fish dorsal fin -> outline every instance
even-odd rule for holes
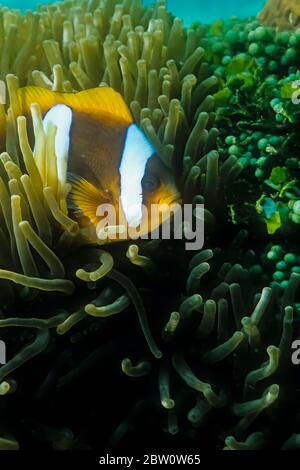
[[[40,87],[28,86],[30,87],[19,88],[16,93],[13,105],[17,115],[30,115],[30,108],[32,103],[39,103],[43,115],[52,107],[59,104],[64,104],[76,112],[90,115],[100,119],[104,119],[108,122],[115,123],[120,123],[124,125],[130,125],[133,121],[131,114],[122,96],[110,87],[99,87],[78,92],[72,93],[66,93],[56,92]]]
[[[63,104],[59,104],[52,107],[46,114],[43,120],[43,124],[46,135],[50,125],[55,125],[57,128],[55,140],[55,147],[57,167],[57,172],[59,180],[63,185],[66,181],[68,166],[68,162],[70,143],[70,134],[72,122],[73,114],[71,108]]]

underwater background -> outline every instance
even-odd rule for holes
[[[213,1],[205,0],[188,0],[184,1],[180,0],[168,0],[168,6],[175,15],[183,18],[186,24],[193,22],[196,18],[202,22],[209,22],[219,18],[227,18],[231,16],[242,16],[240,17],[255,16],[263,7],[266,0],[253,0],[250,2],[242,2],[238,0],[217,0]],[[6,0],[2,5],[11,8],[19,8],[23,11],[30,9],[34,10],[37,4],[48,3],[52,3],[51,0],[44,1],[28,0]],[[153,4],[153,0],[145,0],[143,4],[148,5]]]
[[[292,0],[269,0],[261,15],[262,2],[192,2],[168,3],[161,0],[147,8],[138,0],[69,0],[60,4],[37,6],[38,15],[3,9],[0,16],[0,78],[7,84],[8,102],[0,105],[0,337],[7,350],[7,362],[0,366],[0,450],[35,449],[134,449],[217,450],[300,449],[300,404],[299,354],[292,362],[293,342],[300,339],[300,260],[299,237],[300,215],[300,141],[299,137],[300,21],[299,2]],[[193,204],[193,221],[205,221],[205,247],[195,252],[187,250],[183,240],[137,240],[100,246],[91,242],[68,202],[69,186],[58,179],[55,144],[55,126],[43,129],[44,97],[59,93],[69,96],[100,86],[110,86],[122,95],[134,119],[157,150],[158,157],[175,177],[184,203]],[[41,99],[31,95],[26,86],[37,87]],[[171,13],[184,15],[185,25]],[[204,213],[198,210],[198,204],[204,204]]]

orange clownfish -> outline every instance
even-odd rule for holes
[[[122,96],[110,87],[100,87],[75,93],[60,93],[38,87],[24,87],[17,91],[18,114],[30,117],[30,105],[37,102],[40,106],[45,132],[50,123],[57,126],[55,146],[57,161],[57,175],[63,185],[67,180],[71,182],[72,188],[70,193],[71,207],[81,226],[97,227],[101,218],[98,214],[99,206],[108,204],[114,207],[117,214],[118,225],[122,224],[128,227],[140,227],[140,235],[158,227],[164,219],[163,213],[159,217],[151,215],[151,206],[174,205],[179,201],[180,197],[172,172],[165,166],[158,156],[155,149],[143,132],[134,122],[131,114]]]

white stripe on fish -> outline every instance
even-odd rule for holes
[[[142,186],[142,180],[144,176],[147,162],[155,152],[155,150],[142,131],[133,123],[128,129],[125,143],[120,165],[121,185],[121,190],[120,197],[123,209],[129,226],[136,227],[140,224],[142,217],[142,205],[143,201]]]

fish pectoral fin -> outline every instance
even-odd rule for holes
[[[84,216],[89,218],[91,222],[96,226],[99,220],[99,216],[97,215],[98,209],[101,204],[110,203],[110,201],[106,193],[105,195],[102,190],[97,188],[92,184],[83,178],[72,175],[72,177],[69,176],[68,180],[71,184],[71,190],[69,194],[69,202],[70,200],[69,208],[79,212]]]

